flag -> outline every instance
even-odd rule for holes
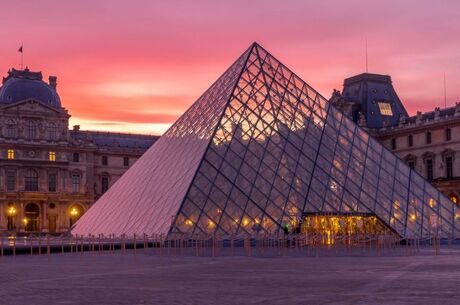
[[[18,52],[23,53],[23,45],[21,45],[21,46],[18,50]]]

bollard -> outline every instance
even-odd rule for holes
[[[114,235],[113,233],[109,235],[109,251],[113,256],[114,252]]]
[[[212,250],[211,248],[212,257],[215,257],[215,238],[213,235],[211,238]]]
[[[38,235],[38,253],[40,257],[41,255],[41,237],[42,236]]]
[[[80,254],[82,257],[84,250],[84,237],[85,236],[81,235],[80,244]],[[88,250],[89,252],[89,249]]]
[[[48,234],[46,240],[47,250],[47,254],[49,260],[50,257],[50,238]]]
[[[125,234],[122,234],[122,241],[123,249],[122,254],[125,255],[126,253],[126,242],[125,238],[126,238]]]
[[[234,256],[234,236],[232,233],[231,238],[231,256]]]
[[[134,240],[134,245],[133,247],[134,251],[134,255],[136,258],[137,244],[136,236],[135,232],[133,236]]]
[[[177,247],[177,237],[175,236],[173,237],[174,245],[173,243],[174,247],[174,252],[173,256],[176,257]]]

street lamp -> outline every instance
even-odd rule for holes
[[[78,216],[79,212],[75,207],[73,209],[72,207],[71,213],[70,211],[71,216],[75,217]]]
[[[16,215],[16,210],[12,205],[8,210],[8,214],[9,216],[13,216]]]

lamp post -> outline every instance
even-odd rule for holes
[[[75,217],[76,215],[77,217],[79,213],[77,209],[76,208],[72,208],[72,209],[70,213],[70,214]]]
[[[80,212],[79,211],[77,208],[73,207],[70,212],[71,220],[71,226],[75,223],[78,218]]]
[[[14,229],[14,219],[16,215],[17,212],[14,206],[10,206],[7,212],[8,216],[8,230],[10,230]]]
[[[15,216],[16,214],[16,210],[14,206],[11,206],[8,210],[8,215],[11,216]]]
[[[23,219],[24,227],[25,232],[27,229],[28,219],[26,218]]]

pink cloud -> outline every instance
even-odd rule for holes
[[[25,63],[33,69],[58,76],[58,88],[64,104],[73,116],[73,120],[118,121],[127,123],[120,127],[128,131],[134,122],[170,123],[182,112],[255,40],[259,42],[325,96],[329,97],[333,88],[341,89],[343,79],[364,71],[364,38],[368,39],[370,72],[390,74],[399,95],[412,114],[417,110],[431,110],[443,100],[442,79],[443,72],[447,74],[448,102],[451,106],[460,96],[460,43],[457,38],[460,33],[460,3],[450,0],[440,2],[407,0],[367,1],[362,0],[309,2],[293,0],[282,2],[271,0],[243,1],[114,1],[83,1],[67,2],[46,0],[38,2],[11,1],[3,5],[0,15],[3,25],[0,71],[4,73],[12,66],[18,66],[20,59],[17,49],[23,41]],[[126,84],[107,93],[112,84]]]

